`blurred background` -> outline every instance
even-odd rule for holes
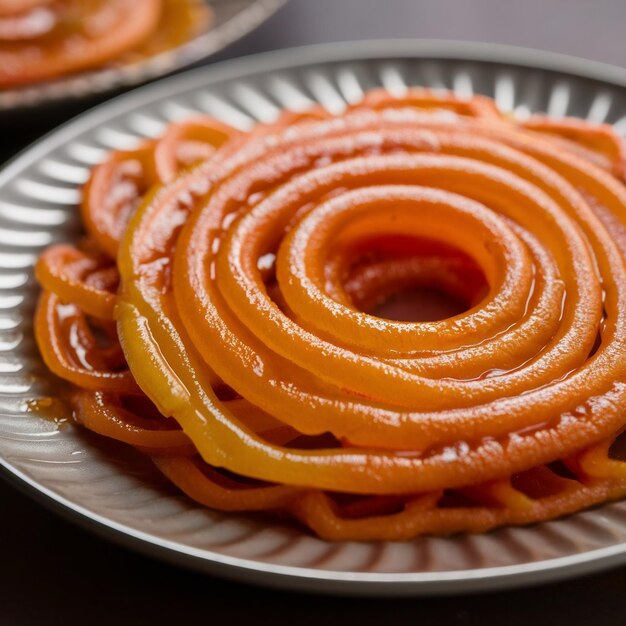
[[[438,38],[499,43],[529,47],[574,55],[623,66],[626,62],[626,46],[624,40],[626,21],[626,0],[299,0],[292,0],[244,41],[230,48],[224,56],[322,42],[377,38]]]
[[[626,64],[626,47],[624,43],[624,30],[626,23],[626,0],[454,0],[287,0],[205,0],[214,8],[218,26],[239,13],[257,14],[252,19],[243,18],[251,24],[260,21],[261,26],[195,65],[210,65],[216,62],[246,55],[291,47],[339,41],[394,38],[439,39],[486,42],[526,47],[572,55],[619,66]],[[0,145],[0,163],[43,134],[84,110],[119,93],[124,89],[109,89],[101,93],[53,100],[42,108],[17,107],[15,111],[2,109],[2,92],[0,88],[0,127],[4,140]],[[221,48],[223,41],[230,41],[238,29],[227,26],[222,33],[218,33],[210,47]],[[70,93],[75,91],[73,85],[65,90]],[[166,0],[175,5],[179,0]]]
[[[250,588],[171,567],[130,552],[83,531],[46,510],[0,480],[0,622],[1,626],[97,624],[169,624],[191,619],[204,620],[225,619],[234,624],[249,624],[260,619],[274,624],[369,623],[414,623],[499,625],[555,624],[624,626],[626,619],[623,598],[626,587],[626,568],[535,589],[448,599],[394,600],[319,598]],[[434,38],[511,44],[573,55],[620,66],[626,66],[626,0],[290,0],[259,28],[203,63],[207,64],[244,55],[294,46],[346,40],[394,38]],[[19,124],[9,128],[5,125],[0,150],[0,162],[10,157],[46,131],[108,96],[67,103],[41,113],[25,112]]]

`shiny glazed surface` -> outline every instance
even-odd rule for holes
[[[608,451],[623,427],[623,226],[625,199],[622,144],[607,127],[537,118],[520,125],[502,117],[487,98],[468,101],[415,88],[398,98],[377,90],[338,119],[318,109],[301,114],[286,113],[277,123],[245,134],[205,118],[170,126],[164,138],[112,156],[93,172],[85,192],[82,216],[90,238],[81,250],[65,246],[49,249],[38,264],[38,278],[46,288],[37,316],[37,337],[48,367],[83,389],[74,399],[77,418],[89,428],[146,450],[169,478],[200,503],[226,510],[284,509],[325,538],[404,539],[423,533],[481,531],[499,525],[546,519],[625,494],[624,464]],[[397,322],[370,315],[371,307],[402,287],[433,285],[464,300],[467,311],[448,319],[430,322]]]
[[[136,0],[132,2],[121,0],[11,0],[0,5],[0,89],[57,78],[69,74],[102,66],[111,62],[127,62],[154,55],[179,45],[206,29],[211,20],[211,10],[201,0]]]

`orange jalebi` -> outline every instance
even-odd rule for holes
[[[84,191],[82,213],[89,240],[80,250],[62,244],[44,252],[36,268],[43,291],[36,318],[36,338],[49,369],[76,385],[75,419],[94,432],[131,444],[151,456],[159,469],[188,495],[208,507],[232,511],[268,509],[287,512],[321,536],[332,539],[407,539],[423,533],[444,534],[545,520],[626,495],[626,463],[618,440],[626,425],[626,199],[624,145],[609,127],[537,116],[523,123],[504,117],[487,97],[462,98],[415,88],[398,98],[378,89],[337,117],[324,112],[284,113],[278,121],[243,133],[206,117],[171,125],[163,138],[114,154],[94,169]],[[441,320],[405,321],[376,315],[394,295],[413,287],[448,293],[456,308]]]
[[[150,56],[183,43],[206,28],[210,19],[210,9],[199,0],[62,0],[0,0],[0,88],[41,81],[100,66],[114,60],[118,61],[133,60],[131,55]]]

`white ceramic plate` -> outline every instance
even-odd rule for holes
[[[392,90],[411,84],[452,88],[465,95],[476,91],[495,97],[501,107],[522,116],[538,110],[611,122],[626,134],[626,70],[532,51],[471,44],[397,41],[353,43],[284,51],[203,68],[137,90],[97,108],[56,131],[26,150],[0,173],[0,465],[8,477],[76,521],[136,549],[190,567],[261,584],[337,593],[410,594],[457,592],[536,583],[626,563],[626,502],[609,504],[556,521],[523,528],[508,528],[478,536],[465,535],[452,538],[422,538],[406,543],[327,543],[293,527],[256,516],[235,515],[204,510],[169,486],[146,461],[124,446],[106,443],[74,427],[27,414],[27,399],[54,395],[60,385],[47,374],[38,357],[32,334],[32,313],[37,290],[31,271],[39,250],[54,241],[70,240],[78,234],[77,203],[90,166],[102,159],[108,149],[130,147],[143,137],[160,133],[167,121],[204,111],[236,126],[249,127],[256,120],[271,121],[281,107],[303,108],[317,101],[335,112],[361,97],[363,90],[382,84]]]
[[[0,111],[27,110],[35,106],[86,97],[121,88],[135,86],[188,66],[217,52],[254,29],[284,4],[287,0],[204,0],[212,8],[213,18],[208,29],[182,45],[154,56],[121,66],[113,64],[109,67],[82,72],[55,80],[0,91]]]

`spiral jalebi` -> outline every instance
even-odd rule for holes
[[[320,109],[285,113],[275,122],[243,132],[206,117],[171,125],[164,136],[126,152],[115,152],[93,170],[81,205],[87,239],[79,249],[64,244],[45,251],[36,268],[43,290],[36,318],[36,336],[47,367],[74,385],[75,420],[97,433],[137,447],[181,490],[205,506],[228,511],[276,510],[287,513],[325,539],[409,539],[418,535],[484,531],[501,525],[539,522],[626,495],[626,462],[620,437],[626,426],[626,200],[624,144],[608,126],[536,116],[522,123],[501,114],[488,97],[463,98],[415,87],[399,98],[377,89],[336,117]],[[417,289],[444,292],[458,307],[440,320],[390,319],[378,315],[381,306],[399,293]]]
[[[125,63],[156,54],[182,44],[207,28],[212,18],[209,6],[198,0],[60,0],[1,0],[0,5],[0,89],[57,78],[68,74],[99,67],[112,62]]]

